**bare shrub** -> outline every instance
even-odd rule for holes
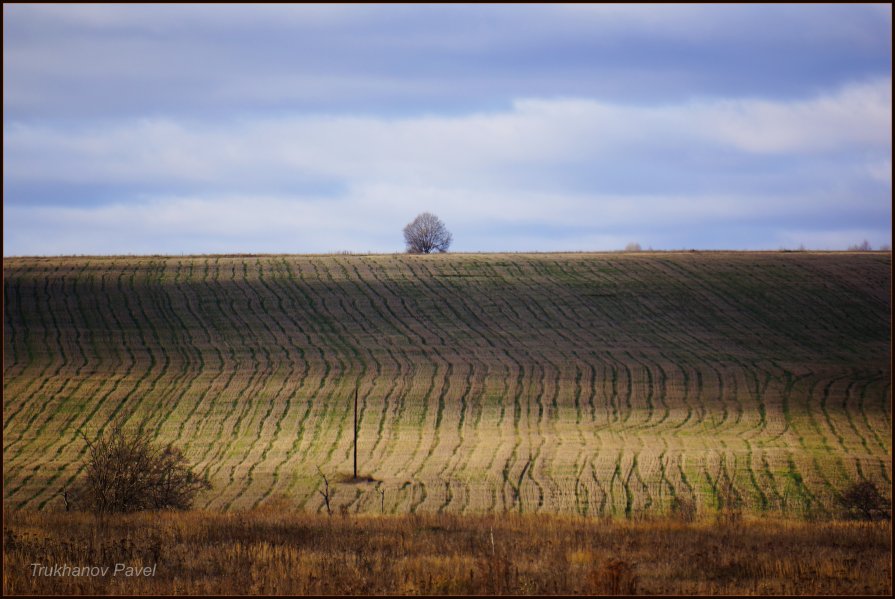
[[[864,481],[851,484],[839,498],[839,502],[844,512],[845,517],[852,519],[869,520],[886,519],[891,518],[891,501],[884,497],[873,481]]]
[[[635,242],[631,242],[626,245],[624,251],[627,252],[638,252],[642,251],[641,245],[639,243]]]
[[[172,445],[162,446],[154,444],[148,430],[126,430],[120,422],[113,425],[110,431],[91,440],[81,433],[88,447],[88,454],[84,465],[86,473],[70,494],[65,493],[66,506],[98,513],[123,513],[154,509],[190,509],[197,492],[212,488],[208,480],[195,474],[180,450]]]
[[[872,248],[869,242],[865,239],[861,244],[856,245],[852,245],[848,247],[848,251],[871,251]]]

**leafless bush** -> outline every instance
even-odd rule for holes
[[[63,491],[66,507],[101,513],[123,513],[154,509],[190,509],[198,491],[212,488],[208,480],[195,474],[179,449],[171,445],[161,446],[154,444],[148,430],[125,430],[123,423],[115,423],[109,432],[91,440],[81,432],[88,447],[88,454],[84,465],[86,474],[70,493]]]
[[[626,245],[624,251],[627,252],[638,252],[642,251],[641,245],[639,243],[635,242],[631,242]]]
[[[863,481],[850,485],[838,500],[846,517],[852,519],[871,520],[891,518],[891,501],[884,497],[873,481]]]
[[[865,239],[861,244],[856,245],[852,245],[848,247],[848,251],[871,251],[872,248],[869,242]]]

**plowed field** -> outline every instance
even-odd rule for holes
[[[751,511],[795,515],[832,513],[836,491],[864,478],[888,486],[891,480],[890,253],[684,253],[623,254],[501,254],[4,258],[3,502],[13,507],[48,508],[62,503],[57,493],[77,478],[86,447],[77,432],[94,434],[120,416],[149,426],[160,441],[178,444],[215,486],[198,499],[199,508],[246,508],[276,498],[311,511],[322,509],[320,468],[332,479],[335,505],[353,512],[516,511],[619,515],[667,511],[675,497],[693,498],[703,512],[717,508],[719,489],[730,491]],[[352,467],[352,407],[355,388],[359,389],[359,471],[371,480],[348,482]]]

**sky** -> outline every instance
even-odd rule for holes
[[[3,5],[3,255],[402,252],[404,226],[424,210],[439,215],[454,237],[452,251],[616,251],[635,241],[645,249],[843,249],[866,240],[875,248],[892,243],[892,5],[29,5]]]

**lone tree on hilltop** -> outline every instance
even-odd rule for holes
[[[452,241],[452,237],[442,221],[436,216],[428,212],[424,212],[416,217],[413,221],[406,225],[403,231],[408,253],[419,254],[426,254],[436,251],[443,253],[447,251]]]

